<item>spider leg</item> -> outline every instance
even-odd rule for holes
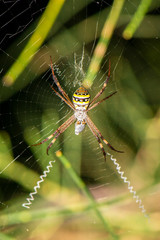
[[[75,121],[75,117],[73,114],[65,123],[65,125],[63,124],[57,129],[58,131],[57,130],[58,134],[56,136],[51,142],[47,148],[47,155],[49,155],[48,152],[51,147],[55,142],[60,135]],[[71,121],[68,121],[69,120]]]
[[[70,99],[66,92],[63,90],[57,78],[54,73],[52,59],[50,55],[51,66],[52,74],[53,79],[59,90],[62,94],[67,101],[68,99],[68,102],[70,102],[70,103],[74,108],[73,104]]]
[[[60,92],[58,92],[54,89],[52,85],[50,85],[50,86],[57,96],[59,96],[68,106],[74,110],[75,110],[73,106],[74,105],[69,104],[71,103],[67,101],[69,100],[66,100],[63,96],[58,93]]]
[[[89,127],[91,131],[96,138],[100,147],[100,148],[102,151],[104,157],[105,163],[106,161],[106,153],[103,147],[103,145],[100,140],[100,139],[95,131],[92,127],[92,126],[88,124]]]
[[[112,96],[118,92],[116,91],[114,92],[108,96],[98,102],[94,104],[90,107],[89,107],[87,111],[88,111],[94,108],[101,103]]]
[[[41,142],[34,144],[30,145],[33,146],[37,146],[42,144],[51,139],[56,133],[56,132],[58,129],[55,131],[55,132],[48,137],[41,141]]]
[[[86,121],[88,125],[89,126],[90,126],[94,129],[96,133],[98,133],[99,136],[106,145],[107,145],[113,150],[120,153],[123,153],[123,151],[116,150],[108,141],[104,138],[99,130],[88,116],[86,117]]]
[[[57,136],[55,137],[57,140],[57,137],[67,129],[75,120],[75,116],[73,114],[69,119],[64,122],[55,132],[48,137],[43,140],[40,142],[32,145],[32,146],[36,146],[42,144],[47,141],[51,139],[55,134]],[[50,146],[49,148],[52,146],[55,141],[53,142],[54,139],[53,139],[51,143],[53,144],[48,145]],[[48,149],[47,151],[47,155],[48,153],[48,151],[50,149],[46,148]]]
[[[107,78],[103,85],[102,89],[98,92],[91,102],[90,105],[91,106],[97,99],[104,91],[110,78],[110,72],[111,64],[109,59],[109,69]]]

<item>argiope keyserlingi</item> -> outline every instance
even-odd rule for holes
[[[55,84],[57,85],[59,92],[54,89],[52,85],[50,85],[52,89],[58,97],[60,97],[74,112],[74,114],[67,120],[53,133],[48,137],[38,143],[32,146],[36,146],[42,144],[53,137],[55,138],[51,141],[51,142],[47,148],[47,155],[49,150],[59,136],[72,124],[76,121],[75,126],[75,134],[77,135],[81,132],[82,132],[86,124],[88,125],[91,131],[96,138],[103,153],[105,159],[106,161],[106,153],[101,142],[101,140],[106,144],[113,150],[117,152],[124,153],[121,151],[119,151],[112,147],[106,139],[104,139],[104,138],[99,130],[92,121],[87,114],[90,110],[94,108],[101,103],[115,94],[117,91],[114,92],[108,96],[98,102],[94,103],[104,91],[106,87],[110,77],[110,62],[109,65],[109,69],[107,78],[103,85],[102,89],[98,92],[91,102],[90,101],[90,95],[88,91],[82,86],[77,89],[74,93],[72,98],[72,102],[67,94],[62,88],[57,78],[54,73],[52,61],[52,58],[51,60],[51,64],[52,76]]]

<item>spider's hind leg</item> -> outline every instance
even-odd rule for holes
[[[106,153],[103,147],[103,144],[102,144],[100,139],[97,134],[91,126],[89,123],[88,125],[91,131],[96,138],[98,142],[99,146],[102,151],[104,157],[105,163],[106,161]]]
[[[47,148],[47,155],[48,153],[48,152],[51,147],[59,136],[75,121],[75,118],[74,113],[70,118],[63,123],[55,132],[45,139],[38,143],[31,146],[36,146],[42,144],[53,137],[54,135],[55,137],[51,142]]]
[[[99,137],[97,135],[96,137],[98,142],[103,154],[105,162],[106,162],[106,153],[103,147],[103,144],[101,142]]]
[[[87,115],[86,121],[92,132],[94,135],[93,130],[98,136],[99,134],[99,136],[106,145],[107,145],[113,150],[120,153],[123,153],[123,151],[116,150],[113,146],[112,148],[112,145],[104,138],[99,130],[88,116]]]
[[[51,139],[55,134],[55,132],[48,137],[43,140],[42,141],[35,144],[30,145],[32,146],[37,146],[42,144]]]
[[[125,153],[123,151],[117,150],[105,139],[101,134],[100,136],[103,142],[107,145],[113,150],[120,153]]]

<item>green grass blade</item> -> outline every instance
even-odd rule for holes
[[[43,43],[45,39],[57,17],[65,1],[66,0],[50,0],[41,18],[35,31],[31,37],[29,41],[15,63],[13,64],[6,74],[3,79],[4,84],[7,86],[11,86],[16,80],[26,67],[32,59],[34,55]]]
[[[68,158],[66,159],[70,159],[70,162],[75,172],[79,175],[80,175],[81,169],[81,164],[82,146],[82,135],[80,135],[77,137],[78,136],[74,134],[74,136],[72,136],[72,142],[68,141],[64,141],[63,150],[63,154]],[[62,186],[68,186],[72,187],[72,185],[75,186],[75,185],[72,180],[68,175],[68,174],[64,168],[64,171],[62,171]],[[70,133],[71,129],[71,127],[64,132],[64,139],[67,139]]]
[[[15,160],[17,159],[12,157],[14,156],[10,150],[11,148],[11,142],[8,134],[4,132],[5,133],[0,132],[0,173],[1,177],[7,178],[19,184],[25,188],[30,191],[33,191],[34,186],[35,186],[40,179],[38,174],[32,170],[28,168],[21,163]],[[59,192],[59,186],[56,184],[47,179],[43,184],[44,185],[40,188],[38,193],[45,198],[50,199],[49,195],[48,197],[48,192],[50,192],[50,196],[52,195],[51,199],[53,199],[53,194]]]
[[[126,39],[128,39],[132,38],[135,32],[141,23],[146,13],[147,12],[152,1],[153,0],[142,0],[140,4],[131,21],[127,26],[124,31],[123,33],[123,37]]]
[[[75,183],[84,194],[87,198],[91,204],[91,205],[97,216],[101,221],[105,227],[105,228],[110,234],[113,238],[114,239],[118,239],[118,236],[114,233],[109,224],[103,216],[98,208],[97,209],[96,202],[92,196],[84,182],[82,180],[73,169],[70,163],[62,153],[61,151],[57,151],[56,155],[60,160],[63,165],[66,169],[68,173]]]
[[[16,238],[14,238],[2,233],[0,233],[0,239],[7,240],[16,240]]]
[[[87,88],[89,88],[92,86],[94,79],[100,68],[101,63],[104,56],[106,52],[108,47],[115,28],[122,9],[125,0],[114,0],[113,6],[107,19],[102,30],[100,38],[98,43],[94,51],[94,52],[89,68],[85,79],[83,82],[83,86]]]

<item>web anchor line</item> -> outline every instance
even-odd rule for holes
[[[30,206],[34,200],[34,195],[35,195],[39,192],[36,190],[40,189],[41,186],[40,185],[43,181],[44,183],[44,177],[45,179],[53,166],[52,164],[55,163],[55,159],[54,161],[52,160],[53,161],[49,161],[49,163],[46,168],[48,170],[43,171],[43,173],[40,177],[40,179],[41,180],[37,181],[37,184],[38,185],[34,186],[34,191],[29,194],[30,197],[26,198],[26,202],[22,204],[22,206],[28,209],[30,208]]]
[[[143,203],[142,205],[142,201],[139,196],[135,190],[133,190],[133,186],[131,186],[131,184],[129,180],[126,179],[128,178],[124,176],[123,177],[124,173],[125,172],[121,171],[121,167],[119,163],[117,161],[115,157],[114,159],[112,154],[111,156],[111,154],[107,152],[107,155],[109,155],[111,160],[114,164],[116,167],[116,169],[117,171],[124,183],[128,184],[128,188],[129,192],[133,194],[133,198],[136,199],[136,203],[138,204],[140,209],[141,209],[141,211],[144,215],[145,217],[149,218],[149,217],[146,213],[146,208],[145,210]]]

